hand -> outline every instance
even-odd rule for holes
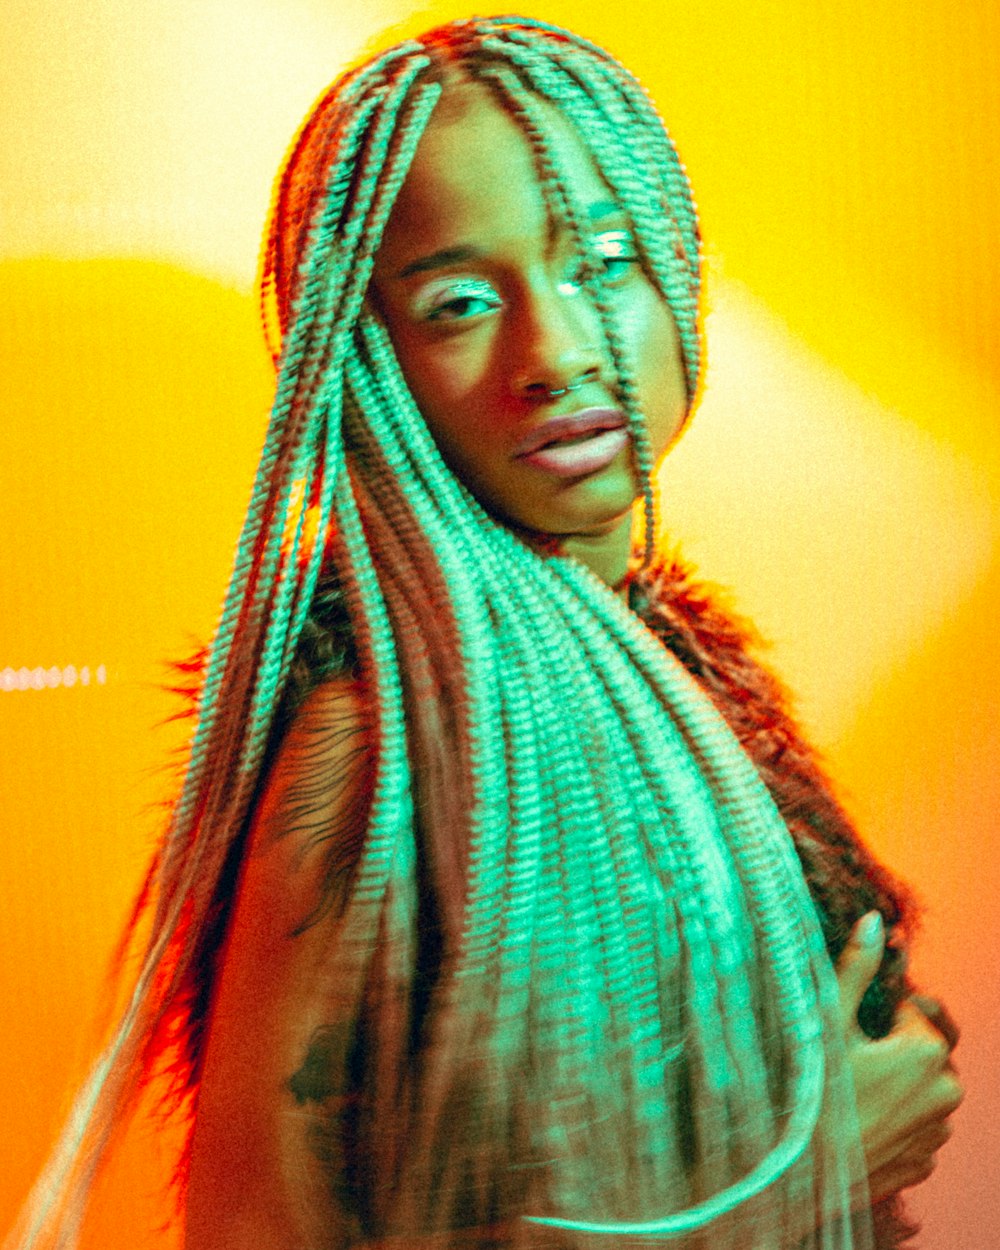
[[[857,1014],[863,993],[876,974],[883,954],[884,934],[880,919],[865,942],[865,916],[855,928],[836,968],[841,996],[841,1015],[856,1094],[861,1135],[866,1161],[872,1203],[926,1179],[934,1168],[936,1153],[952,1133],[950,1117],[961,1101],[964,1092],[949,1057],[958,1033],[948,1013],[933,1000],[907,999],[899,1006],[891,1032],[884,1039],[870,1040],[858,1025]],[[934,1023],[919,1007],[924,1000],[935,1014]]]
[[[939,1000],[931,996],[920,993],[911,994],[911,1000],[944,1037],[948,1045],[949,1052],[954,1051],[960,1036],[960,1031],[958,1025],[945,1005]]]

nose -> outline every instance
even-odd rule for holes
[[[543,401],[556,398],[589,382],[601,382],[606,367],[602,333],[598,316],[585,294],[578,289],[567,294],[556,285],[546,283],[544,288],[525,293],[520,322],[510,386],[518,398]]]

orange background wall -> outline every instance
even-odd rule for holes
[[[657,0],[537,4],[533,14],[574,26],[617,52],[653,90],[684,154],[702,207],[709,271],[709,375],[701,413],[663,472],[668,534],[759,623],[858,819],[883,856],[913,883],[927,908],[916,976],[948,1001],[966,1030],[959,1056],[970,1094],[938,1171],[912,1200],[925,1221],[924,1250],[1000,1248],[997,927],[1000,874],[992,843],[998,806],[1000,330],[995,276],[1000,265],[1000,9],[990,0],[771,0],[672,4]],[[0,152],[0,746],[0,995],[6,1024],[0,1037],[0,1231],[6,1227],[44,1155],[88,1057],[103,967],[161,820],[183,731],[170,723],[163,663],[212,631],[266,419],[270,379],[250,291],[270,182],[290,135],[315,95],[372,34],[395,21],[412,30],[458,14],[456,6],[344,0],[6,0],[0,54],[6,101]],[[90,1244],[108,1250],[170,1245],[170,1235],[146,1234],[168,1149],[151,1131],[137,1132],[108,1181]]]

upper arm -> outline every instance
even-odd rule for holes
[[[328,1180],[309,1145],[315,1112],[293,1081],[306,1059],[311,1037],[323,1025],[331,988],[330,952],[340,903],[367,818],[373,755],[359,685],[346,677],[323,684],[306,699],[279,748],[253,816],[238,891],[214,988],[194,1130],[185,1216],[187,1250],[236,1250],[252,1243],[257,1250],[317,1250],[339,1245]]]

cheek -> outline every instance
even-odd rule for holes
[[[683,422],[687,406],[686,385],[678,335],[671,313],[660,297],[650,288],[645,298],[634,306],[623,327],[632,350],[640,403],[649,424],[650,437],[657,455],[664,450]]]
[[[485,378],[485,367],[482,355],[467,338],[433,342],[403,333],[393,337],[397,358],[411,393],[433,432],[466,427],[469,411],[478,410],[478,404]]]

